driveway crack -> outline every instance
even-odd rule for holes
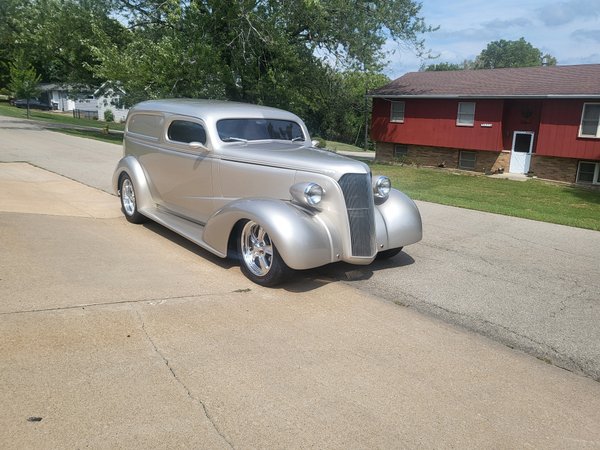
[[[215,420],[210,413],[204,402],[199,398],[194,396],[190,390],[177,374],[166,357],[158,347],[148,332],[145,326],[145,323],[140,313],[136,308],[134,310],[140,322],[142,331],[151,345],[154,351],[162,360],[172,376],[175,380],[185,391],[189,399],[199,406],[200,406],[206,418],[211,424],[218,435],[227,443],[230,448],[234,449],[234,445],[230,441],[219,428]]]

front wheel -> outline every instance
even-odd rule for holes
[[[240,233],[238,243],[238,250],[240,258],[240,267],[243,274],[252,281],[263,286],[273,286],[281,282],[290,274],[291,270],[285,263],[281,257],[266,230],[259,224],[253,221],[247,221],[243,226]]]
[[[134,187],[130,178],[127,174],[123,174],[121,178],[120,187],[120,197],[122,210],[127,220],[132,223],[140,224],[146,221],[146,217],[138,212]]]

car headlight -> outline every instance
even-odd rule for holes
[[[323,188],[319,185],[311,182],[305,183],[300,183],[293,185],[290,189],[290,193],[295,200],[299,203],[311,207],[316,207],[321,202],[324,192]]]
[[[373,183],[373,189],[375,197],[382,199],[387,198],[390,192],[391,188],[391,180],[386,176],[378,176]]]

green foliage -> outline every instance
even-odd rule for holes
[[[130,105],[145,99],[171,97],[214,98],[269,105],[290,110],[304,118],[313,132],[349,142],[361,142],[364,136],[365,88],[370,89],[388,81],[379,73],[385,64],[389,39],[424,55],[423,34],[432,30],[420,15],[421,4],[415,0],[237,0],[0,0],[0,61],[12,61],[19,51],[24,51],[44,81],[97,86],[108,80],[121,82]],[[8,76],[0,66],[0,86]]]
[[[108,123],[109,122],[114,122],[114,115],[112,110],[108,109],[107,108],[104,112],[104,121]]]
[[[121,80],[130,104],[148,98],[176,97],[215,98],[269,105],[291,110],[305,119],[310,130],[327,138],[363,143],[365,106],[370,112],[370,103],[365,104],[364,92],[389,81],[377,72],[383,65],[385,41],[390,37],[397,42],[412,45],[419,53],[425,50],[420,35],[431,30],[419,16],[420,5],[412,0],[342,2],[338,0],[306,0],[302,1],[246,0],[233,2],[222,0],[182,3],[178,1],[130,0],[121,2],[121,15],[129,20],[128,38],[124,46],[111,41],[111,37],[100,33],[92,52],[97,62],[87,67],[100,79]]]
[[[17,98],[27,100],[27,116],[29,119],[29,100],[37,96],[40,92],[38,86],[40,80],[40,76],[29,62],[27,62],[23,54],[21,52],[15,60],[9,65],[10,81],[8,85],[8,89]]]
[[[43,80],[47,82],[66,82],[95,85],[98,81],[88,67],[96,62],[90,50],[98,32],[110,37],[111,42],[125,43],[127,35],[123,26],[116,20],[110,17],[113,6],[113,0],[0,0],[0,61],[8,62],[13,60],[19,52],[24,52]],[[0,62],[0,86],[6,78],[6,72]]]
[[[37,96],[39,92],[38,84],[41,78],[31,64],[27,61],[22,53],[17,56],[14,62],[9,64],[10,81],[8,85],[8,89],[16,98],[30,99]]]
[[[484,50],[477,56],[475,60],[466,60],[461,64],[443,62],[420,67],[420,71],[439,71],[500,68],[515,67],[529,67],[545,65],[553,66],[557,64],[557,59],[549,54],[544,54],[521,37],[519,40],[513,41],[502,40],[490,42]]]
[[[446,71],[463,70],[464,68],[462,65],[453,63],[443,62],[442,63],[432,64],[426,66],[421,68],[421,71]]]
[[[546,58],[546,64],[551,65],[556,65],[556,59],[550,55],[545,55],[522,37],[519,40],[513,41],[502,40],[490,42],[477,58],[475,62],[477,68],[484,69],[541,66],[544,58]]]

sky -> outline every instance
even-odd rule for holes
[[[425,46],[440,58],[424,62],[428,64],[443,62],[461,63],[466,59],[474,59],[490,42],[502,39],[509,40],[517,40],[522,37],[536,48],[557,58],[559,65],[600,63],[600,0],[444,0],[418,0],[422,3],[421,15],[428,25],[441,27],[436,31],[425,35]],[[387,48],[393,51],[388,58],[390,62],[385,71],[392,80],[408,72],[418,71],[423,62],[410,50],[389,42]]]

